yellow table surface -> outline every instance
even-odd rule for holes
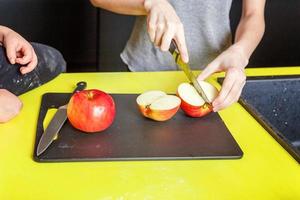
[[[181,199],[227,199],[274,200],[278,199],[289,200],[300,199],[300,166],[241,105],[237,103],[219,113],[230,131],[244,152],[243,158],[236,160],[203,160],[171,161],[131,161],[52,163],[37,163],[32,159],[36,130],[36,126],[42,94],[48,92],[71,92],[78,81],[84,80],[88,82],[88,88],[97,88],[110,93],[140,93],[146,90],[159,89],[168,92],[175,92],[178,84],[187,80],[182,72],[166,72],[136,73],[131,72],[127,73],[85,73],[63,74],[54,80],[20,97],[25,105],[19,116],[8,123],[0,125],[0,200],[22,199],[59,199],[106,200],[145,199],[150,200],[155,199],[166,200]],[[275,75],[300,74],[300,67],[289,67],[285,68],[271,68],[247,69],[247,76],[264,75]],[[216,77],[224,74],[218,74],[209,80],[217,86]]]

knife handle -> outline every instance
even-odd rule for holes
[[[76,84],[77,85],[75,89],[72,94],[72,95],[76,93],[77,92],[84,90],[86,88],[87,84],[85,81],[81,81]]]
[[[179,54],[179,52],[177,46],[177,45],[174,39],[172,39],[170,44],[169,51],[172,55],[175,51]]]

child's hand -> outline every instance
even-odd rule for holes
[[[22,107],[22,103],[18,98],[18,97],[8,91],[4,89],[0,89],[0,123],[3,123],[8,121],[16,116],[20,111]]]
[[[37,65],[37,57],[31,44],[28,42],[21,36],[17,33],[10,29],[8,29],[3,35],[3,45],[6,49],[6,53],[9,60],[11,64],[15,64],[17,63],[21,65],[20,72],[23,74],[25,74],[32,71]]]
[[[213,108],[215,112],[225,108],[238,101],[246,81],[246,77],[244,69],[248,63],[248,60],[244,54],[241,49],[233,45],[221,54],[206,67],[198,77],[198,80],[203,80],[205,79],[215,72],[224,71],[226,74],[221,90],[217,98],[213,102]]]

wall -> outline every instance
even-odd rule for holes
[[[36,41],[54,46],[62,52],[68,64],[68,71],[127,71],[126,67],[122,62],[119,55],[125,44],[135,19],[134,17],[114,14],[107,11],[96,9],[86,0],[0,0],[0,24],[8,26],[19,32],[27,39],[31,41]],[[294,0],[285,1],[281,0],[267,0],[266,10],[265,14],[266,18],[266,33],[261,43],[250,60],[249,67],[285,66],[296,65],[300,65],[300,20],[300,0]],[[233,33],[236,28],[241,12],[240,13],[242,0],[234,0],[230,16],[231,22]]]
[[[24,36],[27,40],[44,43],[52,46],[60,50],[63,54],[68,64],[68,71],[86,71],[84,70],[96,71],[97,45],[97,10],[90,4],[88,0],[0,0],[0,24],[8,26],[12,28]]]

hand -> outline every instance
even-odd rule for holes
[[[15,64],[17,63],[21,65],[20,71],[23,75],[24,74],[31,72],[37,65],[37,57],[31,44],[28,42],[21,36],[17,33],[10,29],[9,29],[4,33],[3,38],[3,45],[6,49],[6,53],[9,60],[11,64]]]
[[[237,46],[233,45],[221,54],[206,67],[198,77],[198,80],[204,80],[212,74],[216,72],[223,71],[226,73],[225,77],[220,93],[212,103],[214,112],[216,112],[227,107],[235,102],[237,102],[240,96],[246,81],[246,77],[244,69],[248,63],[248,60],[241,49]]]
[[[0,89],[0,123],[3,123],[8,121],[16,116],[20,111],[22,107],[22,103],[18,98],[18,97],[8,91],[4,89]]]
[[[168,51],[170,44],[172,39],[174,39],[176,43],[181,56],[182,60],[187,63],[189,59],[186,44],[183,25],[180,20],[171,4],[166,0],[144,0],[144,6],[148,14],[147,17],[147,27],[149,36],[151,41],[163,51]]]

